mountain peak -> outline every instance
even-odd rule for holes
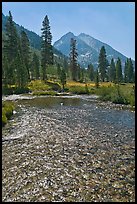
[[[88,37],[93,38],[93,37],[89,35],[84,33],[80,33],[77,37]]]
[[[66,33],[63,37],[67,37],[72,38],[70,37],[75,37],[75,35],[71,32]]]
[[[69,33],[66,33],[66,35],[75,35],[71,32],[67,32]]]
[[[80,33],[78,36],[78,37],[81,36],[88,36],[88,35],[84,33]]]
[[[127,58],[123,55],[114,49],[109,45],[100,41],[89,35],[84,33],[81,33],[77,36],[76,36],[71,32],[69,32],[63,36],[57,41],[54,43],[54,47],[60,51],[64,54],[68,56],[69,56],[70,48],[70,39],[73,38],[77,40],[78,61],[78,62],[81,66],[86,67],[91,63],[96,67],[98,66],[98,58],[100,50],[102,46],[105,46],[107,57],[108,61],[110,62],[112,58],[116,61],[118,57],[120,57],[122,62],[122,66],[123,66]]]

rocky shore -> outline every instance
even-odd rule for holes
[[[49,201],[76,202],[80,201],[89,202],[135,202],[135,128],[134,113],[127,110],[114,109],[107,106],[106,107],[97,102],[93,102],[87,99],[81,102],[78,106],[74,103],[66,106],[63,102],[63,106],[58,105],[51,108],[38,107],[29,105],[29,102],[20,103],[20,111],[3,129],[2,136],[3,140],[2,149],[2,202],[29,202],[36,201],[51,202]]]

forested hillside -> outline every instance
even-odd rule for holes
[[[96,50],[96,55],[94,55],[95,46],[94,48],[90,48],[90,43],[85,40],[81,40],[80,38],[76,38],[73,33],[70,32],[62,38],[56,43],[56,47],[64,46],[65,51],[62,51],[69,56],[67,57],[63,54],[52,46],[52,34],[50,30],[50,22],[47,15],[45,17],[42,23],[41,33],[41,37],[33,32],[26,29],[22,26],[17,25],[14,21],[10,10],[8,18],[2,15],[3,22],[2,23],[3,30],[2,35],[2,76],[3,94],[7,90],[15,88],[21,90],[21,92],[28,89],[28,83],[34,80],[44,80],[45,84],[50,80],[61,83],[64,90],[64,86],[68,80],[87,83],[89,81],[94,81],[96,87],[99,87],[99,82],[128,83],[134,83],[135,79],[134,67],[133,62],[131,58],[126,58],[123,68],[121,59],[119,56],[117,59],[112,57],[108,61],[108,56],[104,44]],[[81,50],[81,54],[83,49],[87,52],[91,50],[91,55],[92,59],[95,58],[97,66],[88,60],[86,62],[87,66],[86,70],[79,62],[79,50]],[[85,55],[84,60],[88,59]]]
[[[41,48],[41,37],[34,32],[27,29],[22,26],[17,24],[14,21],[14,24],[16,28],[18,33],[21,34],[22,30],[23,31],[27,34],[30,44],[31,47],[34,48],[34,49],[38,54]],[[9,16],[5,16],[3,13],[2,16],[2,32],[3,36],[2,36],[4,39],[5,35],[5,27],[8,17]],[[53,48],[53,54],[54,52],[56,59],[57,57],[61,59],[59,60],[66,58],[66,59],[68,58],[64,55],[58,50],[54,47]],[[59,61],[58,58],[57,61]]]

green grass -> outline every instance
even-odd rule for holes
[[[68,90],[70,90],[68,91],[74,94],[89,94],[89,91],[86,85],[85,87],[82,86],[71,86],[71,88],[70,86]]]
[[[123,83],[119,85],[119,87],[113,83],[107,82],[101,82],[99,88],[96,88],[94,83],[86,83],[88,84],[77,82],[71,81],[67,81],[67,83],[65,86],[65,91],[74,94],[94,94],[99,95],[100,100],[106,101],[110,101],[114,103],[121,104],[130,104],[132,108],[133,107],[135,106],[135,95],[133,86],[136,84],[130,83]],[[33,95],[59,95],[56,93],[61,91],[61,86],[60,84],[56,82],[50,81],[45,82],[41,80],[30,81],[28,88],[32,91]]]
[[[29,90],[33,92],[40,92],[44,93],[45,90],[45,92],[52,91],[60,91],[61,89],[61,87],[59,83],[57,83],[50,81],[46,81],[46,82],[42,80],[34,80],[32,81],[28,84],[28,86]]]
[[[51,89],[51,87],[49,85],[45,84],[45,82],[41,80],[34,80],[32,81],[28,84],[28,86],[29,90],[33,92],[34,91],[47,91]]]
[[[3,102],[2,105],[2,126],[3,126],[8,122],[8,118],[9,120],[13,114],[13,110],[15,109],[14,103],[13,102],[5,101],[7,102]]]
[[[101,100],[106,101],[112,101],[114,103],[119,104],[123,104],[127,105],[130,104],[132,108],[133,107],[135,106],[135,98],[134,87],[133,89],[134,84],[127,84],[123,85],[119,85],[119,88],[118,85],[113,85],[112,87],[112,85],[107,87],[103,86],[98,88],[98,89],[95,90],[95,94],[99,95]]]

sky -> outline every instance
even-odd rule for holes
[[[66,33],[71,32],[78,36],[81,32],[89,35],[103,42],[108,44],[112,47],[126,56],[135,59],[135,2],[2,2],[2,11],[4,15],[8,15],[8,12],[11,11],[14,20],[17,24],[21,25],[29,30],[33,31],[39,35],[41,35],[42,22],[47,14],[49,19],[53,39],[52,40],[52,44],[59,39]]]

